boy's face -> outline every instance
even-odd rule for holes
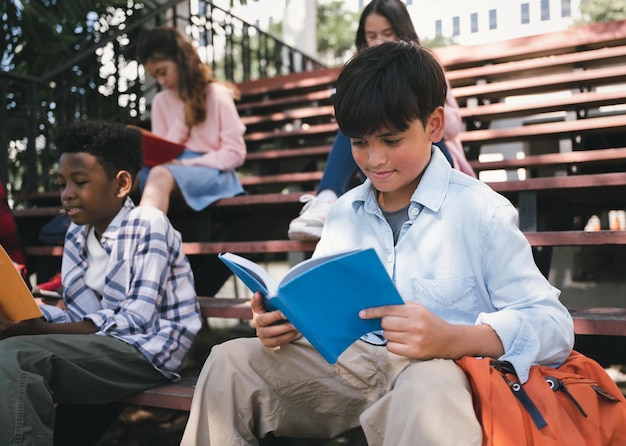
[[[430,117],[425,128],[419,120],[412,121],[406,131],[401,132],[382,129],[371,135],[367,135],[361,138],[351,138],[352,144],[352,154],[357,164],[379,192],[378,201],[381,207],[387,211],[394,211],[408,205],[421,177],[422,173],[430,161],[432,143],[440,140],[443,134],[443,108],[439,107]]]
[[[95,156],[84,152],[66,153],[61,155],[60,160],[58,178],[62,205],[68,215],[75,224],[82,225],[93,225],[97,235],[100,236],[120,210],[124,202],[125,194],[121,192],[120,173],[113,179],[108,178],[104,169]]]

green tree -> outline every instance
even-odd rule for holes
[[[447,46],[456,44],[452,37],[447,37],[440,35],[438,35],[431,39],[419,39],[422,45],[428,48],[434,48]]]
[[[343,64],[354,51],[354,43],[360,12],[350,12],[345,10],[343,1],[334,0],[330,1],[317,1],[317,37],[318,53],[320,58],[326,65],[333,66]]]
[[[56,152],[49,142],[54,136],[56,127],[70,120],[87,117],[106,117],[110,119],[124,120],[120,103],[121,94],[120,73],[125,65],[124,51],[131,37],[130,33],[121,34],[137,16],[134,12],[144,7],[131,0],[108,0],[101,2],[86,0],[3,0],[2,21],[0,37],[2,46],[2,71],[11,73],[12,77],[2,77],[2,87],[6,94],[6,106],[2,111],[5,124],[9,161],[8,180],[13,190],[20,190],[25,187],[21,182],[25,178],[34,183],[33,172],[26,176],[26,166],[37,164],[37,174],[43,173],[43,188],[49,188],[51,179],[45,174],[52,171],[57,158]],[[16,75],[27,76],[26,80],[16,79]]]
[[[626,5],[624,0],[582,0],[580,8],[581,15],[581,19],[577,21],[577,24],[587,24],[591,23],[613,21],[626,19]]]

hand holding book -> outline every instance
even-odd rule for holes
[[[380,319],[362,319],[357,315],[362,309],[385,305],[395,305],[404,303],[387,272],[373,249],[366,249],[335,254],[328,256],[309,259],[291,268],[278,284],[274,282],[266,271],[254,262],[232,253],[220,254],[219,258],[238,276],[252,292],[260,291],[264,296],[264,302],[267,312],[278,308],[287,318],[322,355],[331,364],[336,362],[340,354],[361,336],[369,332],[381,329]]]

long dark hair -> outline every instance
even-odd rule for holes
[[[360,19],[355,41],[357,53],[368,47],[365,35],[365,20],[370,14],[375,13],[385,17],[390,23],[396,35],[399,40],[408,41],[420,44],[419,38],[407,9],[403,2],[399,0],[372,0],[363,10]]]
[[[217,82],[210,67],[202,62],[195,47],[175,28],[164,26],[151,29],[140,36],[137,46],[137,54],[139,62],[143,64],[151,60],[156,61],[172,61],[177,64],[179,72],[178,94],[185,104],[185,123],[190,127],[200,123],[206,119],[207,107],[206,84]],[[239,93],[235,86],[229,83],[223,83],[232,89],[234,98],[239,99]]]

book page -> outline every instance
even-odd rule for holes
[[[252,292],[260,291],[266,296],[274,296],[277,290],[277,284],[267,271],[257,264],[241,256],[231,253],[221,253],[217,257],[224,262],[243,282]]]
[[[359,250],[349,250],[320,257],[307,259],[290,268],[280,281],[280,285],[286,284],[293,279],[299,276],[305,272],[314,268],[333,259],[337,258],[357,252]]]

